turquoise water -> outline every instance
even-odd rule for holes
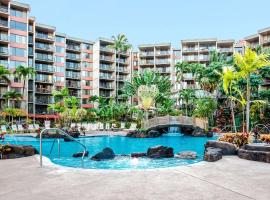
[[[195,137],[185,136],[178,133],[171,133],[158,138],[130,138],[119,136],[107,136],[85,137],[80,137],[78,140],[84,144],[89,152],[89,157],[84,158],[84,168],[95,169],[143,169],[160,168],[182,166],[202,161],[203,157],[204,145],[207,140],[213,140],[216,138]],[[81,158],[73,158],[72,154],[83,150],[81,146],[74,142],[64,142],[64,140],[60,139],[61,151],[61,156],[59,159],[58,156],[57,141],[54,147],[52,154],[48,155],[54,139],[43,139],[43,155],[50,158],[53,163],[65,166],[78,168],[82,167],[81,162]],[[133,158],[124,155],[124,154],[128,155],[134,152],[146,152],[149,147],[160,145],[171,147],[173,148],[175,154],[184,151],[197,151],[198,158],[194,160],[189,160],[173,158],[163,159]],[[37,139],[32,137],[6,136],[4,143],[18,144],[23,145],[31,145],[35,147],[39,150],[39,139]],[[94,161],[90,160],[90,157],[99,152],[106,147],[112,148],[115,153],[119,155],[114,160],[100,161]]]

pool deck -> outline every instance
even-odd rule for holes
[[[1,173],[0,178],[0,199],[19,200],[66,200],[73,199],[84,200],[156,200],[202,200],[206,199],[221,200],[238,200],[251,199],[270,200],[270,164],[251,161],[240,159],[235,156],[227,156],[217,162],[211,163],[201,162],[198,164],[173,168],[146,170],[89,170],[61,167],[50,163],[48,159],[44,159],[45,167],[40,169],[37,156],[23,158],[10,160],[0,160],[0,169]]]

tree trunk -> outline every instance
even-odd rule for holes
[[[250,117],[249,119],[250,115],[250,75],[248,75],[247,78],[247,86],[246,90],[247,88],[246,95],[247,100],[246,105],[246,132],[249,133],[249,129]]]
[[[245,130],[245,107],[243,104],[242,108],[243,112],[242,110],[242,116],[243,114],[242,119],[243,117],[242,122],[242,131],[244,134]]]
[[[233,105],[233,101],[231,99],[230,103],[231,101],[230,106],[231,110],[231,114],[233,125],[234,132],[237,132],[236,128],[235,117]]]
[[[117,64],[116,75],[116,103],[118,103],[118,93],[119,79],[118,81],[119,76],[119,72],[120,58],[120,52],[116,53],[118,54]]]

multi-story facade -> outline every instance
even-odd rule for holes
[[[102,96],[106,98],[109,98],[116,95],[117,87],[119,91],[123,86],[125,81],[130,80],[131,76],[132,66],[132,60],[131,51],[117,53],[111,46],[114,42],[110,39],[100,38],[95,42],[93,50],[94,54],[94,63],[93,68],[94,76],[93,85],[94,91],[93,91],[95,95]]]
[[[80,101],[81,107],[86,108],[92,107],[88,100],[91,95],[96,95],[108,98],[116,96],[117,87],[119,91],[123,86],[125,81],[130,80],[137,72],[141,72],[147,69],[153,70],[165,76],[169,77],[173,85],[173,94],[177,99],[179,90],[191,87],[196,87],[196,83],[193,76],[185,73],[183,85],[178,83],[176,73],[175,64],[179,62],[199,63],[208,65],[211,51],[215,50],[219,52],[226,53],[228,57],[232,56],[233,52],[244,52],[245,47],[255,48],[259,45],[266,48],[270,46],[270,28],[261,29],[255,35],[249,36],[237,43],[233,40],[219,40],[215,38],[203,39],[182,40],[179,48],[173,48],[170,43],[144,45],[138,45],[138,51],[134,52],[131,50],[119,54],[110,47],[113,43],[112,39],[100,38],[95,42],[77,38],[74,38],[62,33],[58,33],[55,27],[38,23],[35,18],[29,16],[30,6],[26,4],[8,0],[3,0],[0,4],[0,64],[13,72],[19,65],[23,65],[35,68],[37,74],[33,77],[29,77],[23,90],[23,81],[18,79],[11,73],[10,77],[11,83],[9,84],[4,81],[0,81],[0,108],[3,108],[7,103],[3,96],[6,91],[15,90],[21,93],[24,92],[22,100],[15,106],[27,109],[30,117],[48,119],[56,117],[48,111],[48,104],[53,102],[52,91],[59,90],[64,87],[68,88],[71,96],[77,97]],[[269,88],[270,84],[270,80],[265,80],[263,87]],[[136,103],[137,99],[133,97],[132,102]]]

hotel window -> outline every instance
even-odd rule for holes
[[[55,72],[64,73],[65,71],[64,67],[56,66],[55,67]]]
[[[82,80],[82,85],[89,86],[93,85],[92,84],[92,81],[86,80]]]
[[[88,44],[83,44],[83,49],[90,50],[92,50],[93,46],[94,45]]]
[[[11,55],[16,56],[26,57],[26,50],[21,48],[17,48],[11,47]]]
[[[33,60],[34,59],[30,58],[28,60],[28,65],[29,67],[33,67]]]
[[[65,51],[64,47],[58,46],[56,46],[56,52],[59,53],[64,53]]]
[[[65,38],[63,37],[56,36],[56,42],[63,43],[65,42]]]
[[[27,37],[19,35],[14,34],[10,34],[10,38],[11,42],[19,43],[26,44],[27,42]]]
[[[19,10],[14,8],[12,8],[10,12],[11,16],[21,17],[22,18],[26,18],[27,17],[27,13],[24,11]]]
[[[92,67],[93,65],[93,63],[86,62],[82,62],[82,66],[85,67]]]
[[[64,77],[54,76],[54,82],[64,82]]]
[[[91,95],[91,90],[83,90],[82,93],[84,95]]]
[[[89,104],[88,98],[84,98],[86,99],[82,99],[82,104]]]
[[[27,24],[25,23],[15,21],[11,20],[10,23],[10,28],[12,29],[24,31],[27,31]]]
[[[83,53],[83,58],[92,59],[92,54],[87,53]]]
[[[64,63],[64,57],[62,57],[56,56],[56,62],[59,63]]]
[[[21,65],[24,66],[26,66],[26,63],[21,61],[15,61],[11,60],[10,63],[9,67],[11,68],[15,68]]]

